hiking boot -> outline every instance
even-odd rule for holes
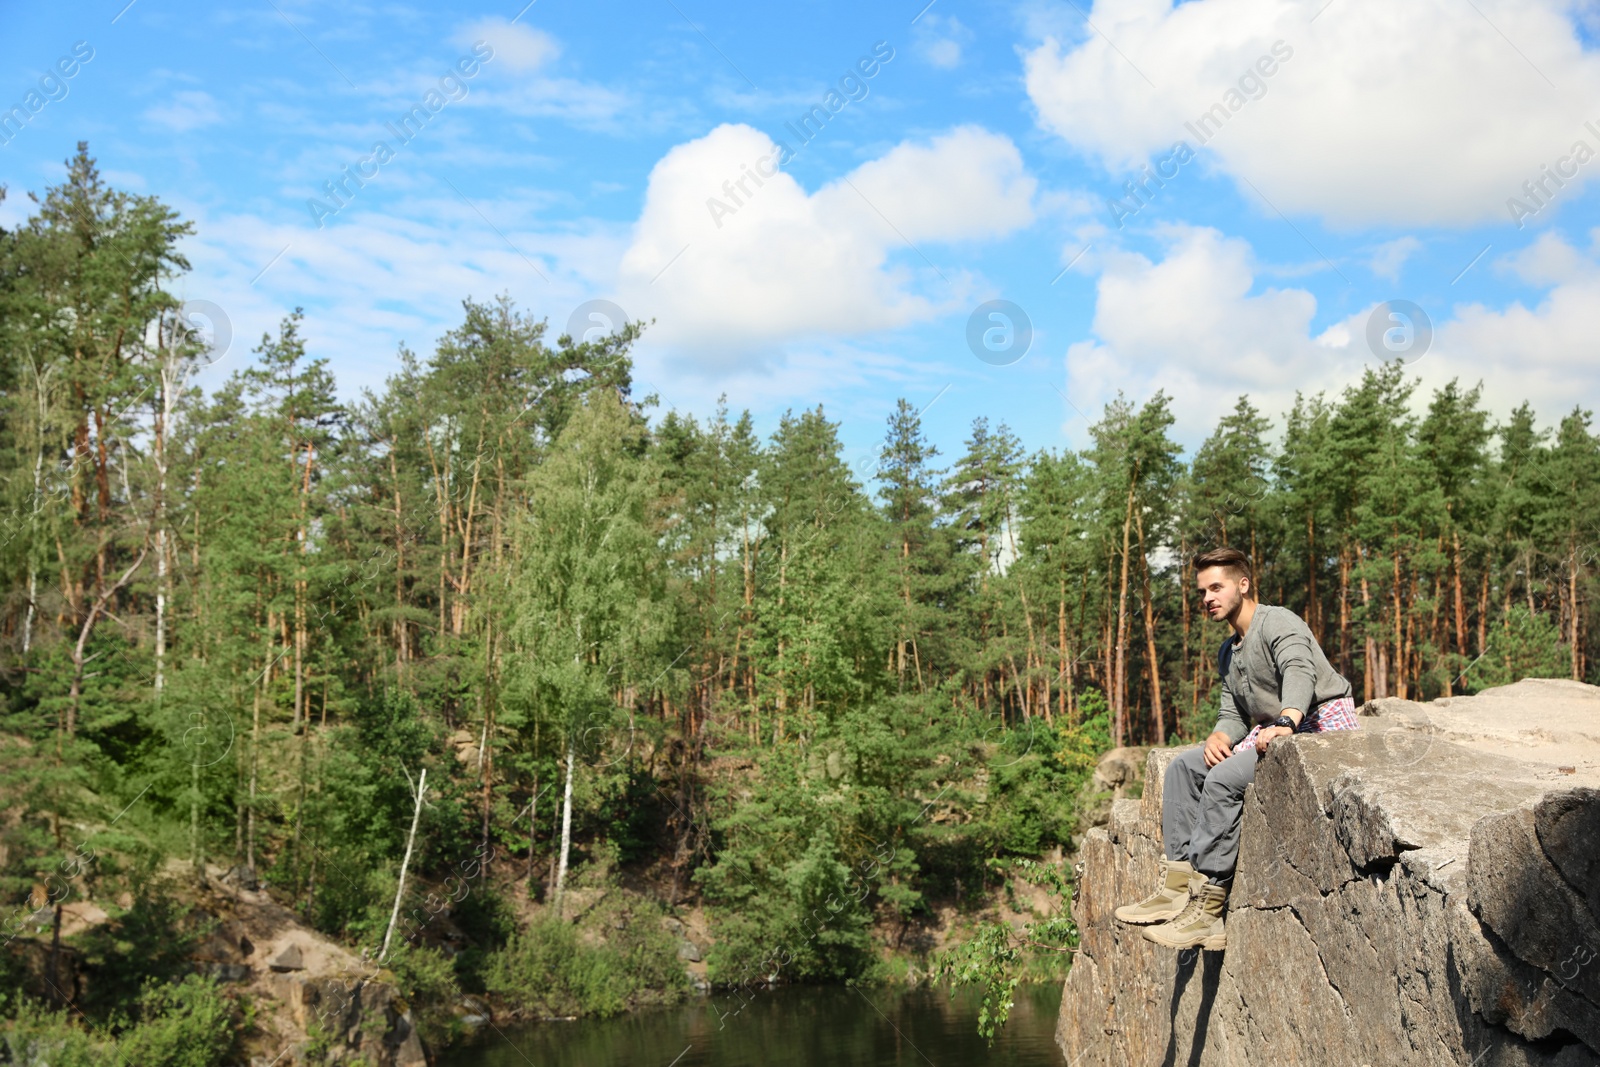
[[[1156,890],[1138,903],[1117,908],[1114,913],[1116,920],[1132,924],[1146,924],[1162,922],[1173,919],[1181,913],[1190,900],[1189,884],[1196,875],[1189,861],[1164,859],[1160,861],[1160,878]]]
[[[1226,939],[1223,916],[1230,890],[1229,886],[1206,880],[1196,885],[1190,900],[1182,912],[1170,922],[1141,931],[1144,938],[1157,944],[1177,949],[1197,947],[1208,950],[1224,950],[1226,945]]]

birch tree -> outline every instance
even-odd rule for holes
[[[561,834],[553,904],[559,915],[570,861],[575,780],[581,769],[580,758],[595,753],[614,725],[619,694],[643,665],[656,625],[653,608],[659,576],[653,564],[651,513],[656,477],[645,451],[645,433],[639,417],[608,390],[596,390],[576,409],[545,460],[528,481],[528,509],[515,523],[517,554],[509,590],[507,701],[521,701],[561,736],[562,768]]]

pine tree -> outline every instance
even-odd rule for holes
[[[937,676],[934,671],[944,663],[940,606],[955,593],[942,578],[950,557],[951,546],[946,527],[937,525],[942,504],[937,480],[944,472],[931,466],[939,452],[923,434],[919,415],[903,397],[888,420],[887,434],[880,451],[878,473],[882,511],[892,536],[888,547],[893,559],[891,566],[897,578],[899,606],[893,668],[900,691],[913,684],[918,692],[926,692]]]
[[[1439,550],[1447,554],[1450,585],[1448,593],[1450,625],[1435,639],[1441,651],[1446,653],[1442,692],[1448,696],[1453,691],[1455,679],[1471,659],[1467,636],[1468,615],[1466,567],[1469,559],[1483,552],[1477,531],[1482,529],[1487,510],[1488,445],[1491,435],[1488,413],[1480,405],[1482,384],[1463,392],[1454,380],[1434,393],[1427,415],[1417,430],[1421,455],[1440,494],[1443,511]]]

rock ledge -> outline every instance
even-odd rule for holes
[[[1056,1037],[1072,1067],[1186,1064],[1192,1067],[1244,1067],[1262,1063],[1370,1067],[1400,1064],[1567,1067],[1600,1062],[1600,688],[1567,681],[1529,680],[1472,696],[1421,704],[1389,699],[1364,705],[1359,732],[1299,736],[1270,750],[1245,798],[1240,859],[1230,906],[1226,953],[1162,950],[1112,919],[1111,910],[1150,891],[1160,855],[1161,785],[1175,748],[1149,752],[1142,800],[1115,801],[1109,826],[1088,832],[1080,852],[1074,910],[1083,945],[1066,983]]]

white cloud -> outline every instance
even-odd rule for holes
[[[480,40],[486,41],[493,49],[493,62],[519,72],[536,70],[554,59],[560,53],[560,46],[554,37],[544,31],[498,17],[490,17],[477,20],[464,26],[454,37],[459,44],[468,45]]]
[[[1379,359],[1367,348],[1366,325],[1373,308],[1367,307],[1312,334],[1317,301],[1308,291],[1290,288],[1255,291],[1259,268],[1247,243],[1206,228],[1172,227],[1162,232],[1169,246],[1158,263],[1123,251],[1106,256],[1098,284],[1092,339],[1072,344],[1066,355],[1067,392],[1080,409],[1094,411],[1119,390],[1140,400],[1163,388],[1174,400],[1177,438],[1196,444],[1243,393],[1259,408],[1270,413],[1287,412],[1297,391],[1308,395],[1324,391],[1334,398]],[[1432,346],[1408,368],[1421,382],[1413,403],[1423,407],[1434,389],[1456,377],[1468,386],[1484,381],[1486,405],[1500,416],[1527,399],[1545,420],[1554,419],[1579,401],[1592,406],[1600,395],[1600,361],[1594,358],[1594,338],[1600,331],[1600,243],[1586,253],[1546,237],[1510,261],[1514,268],[1556,283],[1534,309],[1515,303],[1499,311],[1478,304],[1427,308],[1435,327]]]
[[[507,291],[523,311],[549,319],[552,342],[578,304],[598,294],[587,272],[609,273],[620,254],[622,235],[585,221],[577,235],[538,227],[537,197],[473,201],[493,225],[448,190],[428,187],[375,211],[359,199],[322,229],[285,224],[249,214],[215,213],[180,199],[175,205],[199,230],[183,247],[195,268],[180,284],[182,298],[215,301],[231,319],[234,343],[226,359],[207,371],[207,389],[253,358],[249,354],[264,331],[276,333],[278,319],[297,304],[306,306],[305,332],[313,352],[334,357],[341,395],[352,398],[363,386],[381,390],[383,378],[397,369],[396,346],[402,342],[425,354],[439,335],[459,324],[463,297],[484,301]]]
[[[223,118],[221,111],[214,99],[206,92],[194,90],[181,90],[176,92],[170,102],[147,109],[143,115],[146,119],[180,133],[221,122]]]
[[[1555,420],[1578,404],[1592,408],[1600,401],[1600,359],[1596,358],[1596,337],[1600,335],[1600,240],[1581,252],[1553,234],[1547,234],[1506,262],[1525,281],[1548,288],[1541,300],[1531,308],[1519,301],[1497,310],[1477,303],[1456,307],[1453,319],[1438,326],[1433,350],[1417,368],[1441,380],[1458,375],[1465,381],[1485,380],[1488,400],[1498,410],[1506,410],[1529,399],[1544,420]]]
[[[1359,372],[1360,358],[1345,345],[1336,350],[1317,343],[1309,333],[1317,302],[1308,291],[1270,288],[1253,296],[1255,265],[1249,244],[1211,229],[1181,227],[1166,230],[1167,256],[1158,263],[1125,251],[1107,255],[1099,281],[1093,331],[1098,340],[1075,343],[1067,353],[1068,392],[1085,411],[1122,391],[1139,398],[1162,388],[1175,397],[1181,429],[1189,436],[1214,424],[1218,407],[1230,408],[1238,395],[1249,392],[1266,411],[1286,407],[1296,389],[1318,388]]]
[[[1594,264],[1558,234],[1547,230],[1537,238],[1534,243],[1496,263],[1496,270],[1508,270],[1529,285],[1544,287],[1572,281],[1594,271]]]
[[[1377,276],[1392,281],[1398,281],[1399,274],[1407,259],[1422,247],[1420,241],[1410,235],[1381,244],[1374,252],[1369,264],[1371,271]]]
[[[1250,181],[1286,213],[1314,213],[1336,224],[1459,224],[1513,220],[1505,202],[1582,139],[1595,151],[1600,138],[1582,125],[1600,112],[1582,113],[1582,102],[1600,99],[1600,56],[1583,50],[1565,0],[1425,0],[1397,5],[1386,0],[1337,0],[1311,22],[1325,0],[1097,0],[1089,16],[1094,25],[1075,46],[1051,35],[1025,57],[1027,87],[1042,125],[1119,173],[1136,168],[1181,138],[1198,145],[1199,137],[1184,126],[1220,105],[1221,129],[1210,128],[1203,158],[1237,180],[1248,197]],[[1254,66],[1281,41],[1270,77]],[[1600,171],[1600,163],[1590,163],[1575,179],[1581,183]]]
[[[913,33],[915,50],[920,57],[931,65],[943,69],[950,69],[959,65],[963,57],[963,45],[972,40],[972,32],[953,16],[946,17],[928,12],[919,20]]]
[[[470,205],[426,181],[404,182],[382,203],[358,198],[322,229],[279,223],[248,214],[218,214],[180,197],[177,205],[200,229],[184,246],[195,266],[182,297],[216,302],[233,321],[233,350],[201,383],[211,388],[250,359],[249,351],[289,308],[307,306],[305,332],[313,352],[336,356],[342,395],[375,387],[396,368],[395,345],[402,341],[425,353],[439,334],[459,323],[460,299],[509,292],[523,310],[549,319],[552,339],[582,302],[599,297],[618,302],[632,319],[657,319],[635,350],[638,391],[658,391],[666,403],[694,410],[705,407],[707,374],[740,405],[783,406],[803,397],[840,397],[882,381],[920,382],[928,370],[900,355],[860,346],[851,337],[928,319],[966,305],[972,282],[934,248],[987,237],[1029,224],[1034,186],[1010,140],[978,129],[961,127],[931,141],[899,145],[841,180],[809,193],[781,171],[758,189],[748,177],[741,206],[715,226],[705,200],[775,149],[768,137],[748,127],[725,126],[669,152],[654,168],[641,217],[631,225],[584,218],[550,223],[547,191],[532,189]],[[951,284],[944,282],[865,201],[863,194],[942,267]],[[649,280],[689,241],[693,246],[652,286]]]
[[[626,92],[601,84],[540,73],[560,55],[561,43],[546,31],[492,16],[466,24],[452,39],[464,48],[486,40],[494,52],[482,69],[487,72],[505,70],[524,77],[508,79],[495,76],[474,86],[465,106],[497,109],[516,116],[551,118],[591,126],[610,127],[617,117],[638,105]]]
[[[1010,139],[975,127],[960,127],[927,143],[904,143],[812,194],[785,172],[757,179],[752,172],[776,166],[776,147],[766,135],[747,126],[726,124],[669,152],[651,172],[643,210],[618,272],[621,304],[638,317],[657,317],[654,339],[689,352],[704,369],[723,369],[763,348],[769,352],[793,338],[857,335],[925,320],[953,307],[965,294],[965,277],[946,270],[944,280],[922,257],[921,245],[996,237],[1030,223],[1035,182],[1024,170],[1020,154]]]
[[[539,77],[508,85],[493,85],[474,92],[467,102],[469,106],[501,109],[511,115],[545,118],[556,118],[567,122],[609,126],[618,115],[626,112],[634,103],[626,92],[602,85],[565,78],[545,78]]]

